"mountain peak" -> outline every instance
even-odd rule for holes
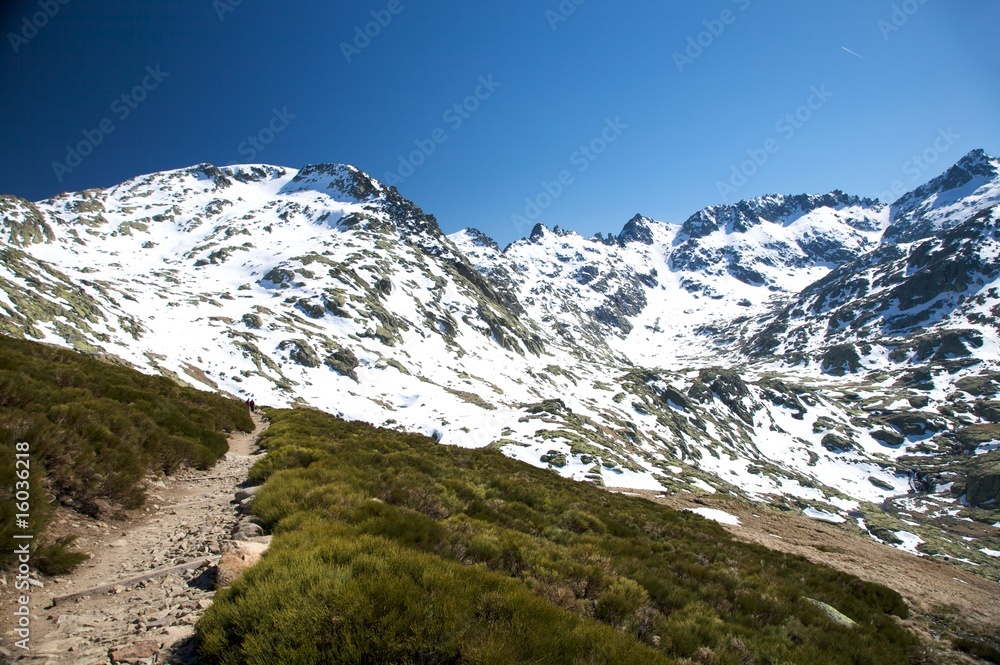
[[[385,188],[373,178],[356,167],[344,164],[325,163],[307,165],[300,169],[289,185],[290,189],[327,189],[342,193],[357,202],[368,201],[378,196]]]
[[[986,153],[983,149],[977,149],[970,152],[944,173],[911,193],[921,198],[925,198],[935,193],[941,193],[956,190],[968,184],[974,180],[983,179],[991,180],[997,178],[1000,173],[1000,162]],[[897,205],[911,195],[906,195],[896,202]]]
[[[959,168],[969,173],[974,176],[983,177],[996,177],[998,174],[998,166],[1000,166],[997,159],[991,156],[982,149],[978,148],[971,151],[957,163],[955,168]]]
[[[653,245],[653,234],[649,226],[653,221],[637,213],[624,227],[618,238],[619,243],[623,245],[634,242],[649,245]]]
[[[892,243],[911,242],[932,236],[940,231],[949,229],[958,222],[977,212],[1000,203],[1000,160],[988,154],[981,148],[970,152],[944,173],[898,199],[892,204],[891,223],[885,234],[885,240]]]
[[[464,234],[474,246],[488,248],[498,253],[501,251],[499,245],[490,237],[481,231],[471,227],[459,232]]]
[[[528,240],[533,242],[537,242],[543,239],[549,232],[548,228],[542,223],[537,223],[533,228],[529,236]]]

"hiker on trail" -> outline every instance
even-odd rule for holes
[[[249,403],[249,408],[251,413],[256,413],[256,407],[255,400],[250,398]]]

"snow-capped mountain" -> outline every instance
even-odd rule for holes
[[[837,192],[823,196],[772,196],[702,210],[680,225],[656,222],[637,214],[617,237],[584,238],[574,233],[537,226],[529,237],[502,250],[476,230],[466,230],[450,237],[482,273],[516,293],[533,318],[554,335],[594,350],[607,346],[638,365],[679,368],[714,364],[725,350],[723,331],[742,319],[756,318],[773,309],[775,302],[799,292],[805,286],[829,274],[831,270],[877,247],[889,220],[888,206]]]
[[[891,207],[891,226],[886,230],[885,241],[904,243],[928,238],[965,221],[977,212],[1000,204],[1000,161],[981,150],[974,150],[945,173],[897,200]]]
[[[758,359],[772,354],[786,364],[820,365],[822,370],[837,373],[892,369],[933,359],[961,366],[989,365],[997,359],[1000,342],[998,286],[1000,278],[998,212],[1000,201],[1000,161],[975,150],[944,174],[893,203],[890,223],[878,247],[844,264],[820,280],[805,288],[796,298],[770,315],[748,343],[749,354]]]
[[[433,434],[448,445],[493,446],[530,464],[549,466],[566,476],[621,487],[678,491],[725,491],[844,513],[906,493],[925,477],[913,472],[915,453],[948,465],[962,431],[987,425],[989,392],[976,392],[998,369],[998,161],[977,150],[936,179],[891,205],[838,192],[816,196],[771,196],[701,210],[683,223],[662,223],[637,214],[617,236],[584,236],[538,225],[529,237],[504,248],[471,228],[445,237],[432,216],[354,167],[340,165],[197,167],[143,176],[106,190],[87,190],[36,203],[0,196],[0,326],[3,333],[65,345],[203,387],[256,398],[259,403],[309,405],[353,418]],[[937,494],[943,511],[956,501]]]

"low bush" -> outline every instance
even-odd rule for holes
[[[227,451],[227,431],[252,431],[253,424],[245,407],[236,400],[191,389],[163,377],[148,376],[127,368],[104,363],[74,352],[32,342],[0,337],[0,541],[9,542],[14,530],[16,510],[17,443],[27,444],[29,471],[30,528],[36,537],[42,536],[51,510],[50,499],[91,516],[143,505],[145,498],[138,484],[148,473],[171,473],[184,464],[206,469]],[[52,571],[64,571],[79,561],[65,541],[54,541],[45,551],[36,552],[32,560]],[[11,561],[10,547],[0,552],[0,567]]]
[[[89,558],[88,555],[72,550],[76,537],[71,535],[60,538],[38,547],[32,557],[32,564],[42,573],[48,575],[62,575],[71,571]]]
[[[510,460],[496,451],[444,447],[426,438],[344,421],[316,411],[275,411],[262,443],[281,464],[264,460],[253,472],[265,484],[252,505],[263,524],[277,535],[269,555],[232,588],[220,594],[197,628],[204,663],[594,663],[706,661],[714,663],[907,664],[921,646],[894,618],[908,615],[903,598],[890,590],[786,554],[734,541],[721,527],[694,514],[677,512],[641,499],[615,494]],[[853,629],[837,625],[808,598],[831,605],[857,622]]]
[[[1000,665],[1000,649],[983,641],[980,641],[967,638],[960,638],[955,641],[953,646],[957,650],[974,656],[983,661]]]

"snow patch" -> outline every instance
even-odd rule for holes
[[[898,539],[903,542],[899,544],[893,545],[898,549],[905,551],[918,556],[923,556],[918,550],[917,547],[925,542],[918,536],[909,532],[903,531],[898,531],[894,533]]]
[[[976,455],[983,455],[996,450],[1000,450],[1000,441],[995,440],[990,442],[982,444],[978,446],[975,452]]]
[[[694,513],[713,521],[722,524],[734,526],[740,526],[741,524],[738,517],[729,513],[720,510],[701,507],[703,508],[688,508],[687,511]]]
[[[809,507],[804,510],[803,513],[808,518],[829,523],[836,524],[845,523],[847,520],[839,515],[819,510]]]
[[[691,480],[691,484],[701,489],[710,494],[717,494],[717,489],[713,487],[706,482],[698,478],[694,478],[696,479]]]

